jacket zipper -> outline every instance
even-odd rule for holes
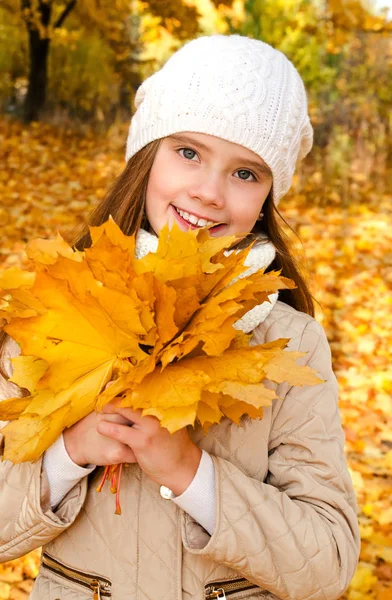
[[[49,570],[58,575],[68,580],[90,589],[93,593],[93,600],[100,600],[105,597],[111,597],[111,582],[103,577],[87,574],[69,567],[51,557],[46,552],[42,556],[42,565]]]
[[[223,600],[232,594],[259,587],[244,578],[239,578],[237,579],[211,582],[205,586],[205,600]]]

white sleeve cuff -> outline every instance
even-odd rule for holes
[[[186,490],[179,496],[172,496],[172,501],[180,507],[194,519],[212,536],[215,527],[216,498],[215,489],[215,470],[213,461],[210,455],[206,451],[202,450],[202,455],[196,475]]]
[[[95,469],[95,465],[90,465],[86,468],[80,466],[73,462],[68,453],[65,447],[63,435],[61,435],[52,446],[45,451],[42,464],[48,478],[50,494],[50,502],[52,511],[70,490],[84,477],[88,475]]]

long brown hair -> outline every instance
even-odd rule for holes
[[[131,235],[140,229],[149,227],[145,211],[145,200],[149,176],[161,139],[149,144],[129,159],[124,169],[116,179],[105,197],[93,211],[88,219],[76,232],[71,244],[79,250],[89,247],[91,242],[88,226],[98,226],[105,222],[111,215],[125,235]],[[314,306],[312,297],[304,279],[289,248],[288,238],[278,224],[278,219],[284,220],[277,209],[270,192],[263,206],[263,217],[261,221],[257,221],[251,233],[257,235],[264,232],[276,247],[276,257],[267,270],[281,270],[282,275],[291,279],[295,282],[297,288],[293,290],[282,290],[279,294],[279,299],[297,310],[314,316]],[[1,330],[0,335],[0,373],[4,375],[2,364],[7,334]]]
[[[79,251],[90,246],[91,241],[88,226],[98,226],[105,222],[111,215],[125,235],[131,235],[142,228],[148,229],[148,223],[145,211],[145,201],[149,175],[157,152],[162,140],[158,140],[150,143],[129,159],[124,169],[115,180],[105,197],[92,212],[89,218],[75,233],[72,243]]]
[[[314,301],[306,282],[302,274],[295,258],[290,248],[290,244],[289,237],[279,225],[278,220],[281,220],[296,236],[295,232],[282,216],[272,198],[272,193],[271,191],[263,205],[263,217],[261,221],[258,221],[253,229],[252,233],[256,234],[265,233],[270,241],[272,241],[276,249],[276,255],[274,260],[265,271],[278,270],[282,272],[280,274],[293,280],[297,287],[292,290],[279,290],[279,300],[291,306],[297,310],[308,314],[314,317]]]

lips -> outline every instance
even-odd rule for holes
[[[211,234],[218,232],[227,224],[221,223],[203,218],[183,210],[171,205],[175,217],[178,223],[186,230],[191,229],[193,230],[210,225],[214,225],[209,228]],[[186,220],[190,217],[197,222],[192,224],[192,221]],[[217,223],[217,226],[212,224]]]
[[[203,227],[209,225],[214,225],[215,221],[209,220],[202,217],[198,217],[198,216],[192,213],[189,213],[177,207],[175,207],[176,210],[179,215],[187,222],[199,227]]]

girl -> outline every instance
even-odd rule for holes
[[[4,460],[0,465],[0,555],[2,561],[9,561],[43,545],[42,566],[30,598],[34,600],[87,600],[95,597],[122,600],[251,599],[336,600],[348,586],[358,561],[359,539],[354,494],[343,451],[344,441],[337,404],[337,384],[331,369],[331,356],[324,331],[313,317],[312,299],[281,236],[276,220],[278,202],[290,186],[296,160],[308,154],[313,140],[302,79],[284,55],[262,42],[237,36],[210,36],[189,42],[140,87],[127,142],[126,167],[89,222],[97,226],[112,215],[127,235],[138,231],[137,251],[140,256],[156,249],[158,234],[163,225],[177,223],[183,229],[212,225],[212,235],[241,234],[246,244],[250,233],[260,239],[248,263],[253,268],[280,269],[296,282],[297,289],[285,292],[247,313],[235,327],[252,332],[255,344],[290,337],[289,349],[307,353],[300,361],[315,369],[325,382],[315,387],[274,386],[280,399],[265,410],[263,419],[243,418],[242,428],[225,418],[205,435],[199,426],[184,428],[171,436],[154,417],[142,417],[139,411],[108,405],[103,414],[90,414],[65,432],[39,461],[14,465]],[[123,475],[122,492],[123,517],[114,516],[112,495],[94,491],[102,475],[101,465],[131,463]],[[2,379],[2,398],[15,395],[15,385]],[[18,353],[15,342],[3,342],[4,358]],[[79,249],[89,246],[90,240],[86,231],[76,244]]]

